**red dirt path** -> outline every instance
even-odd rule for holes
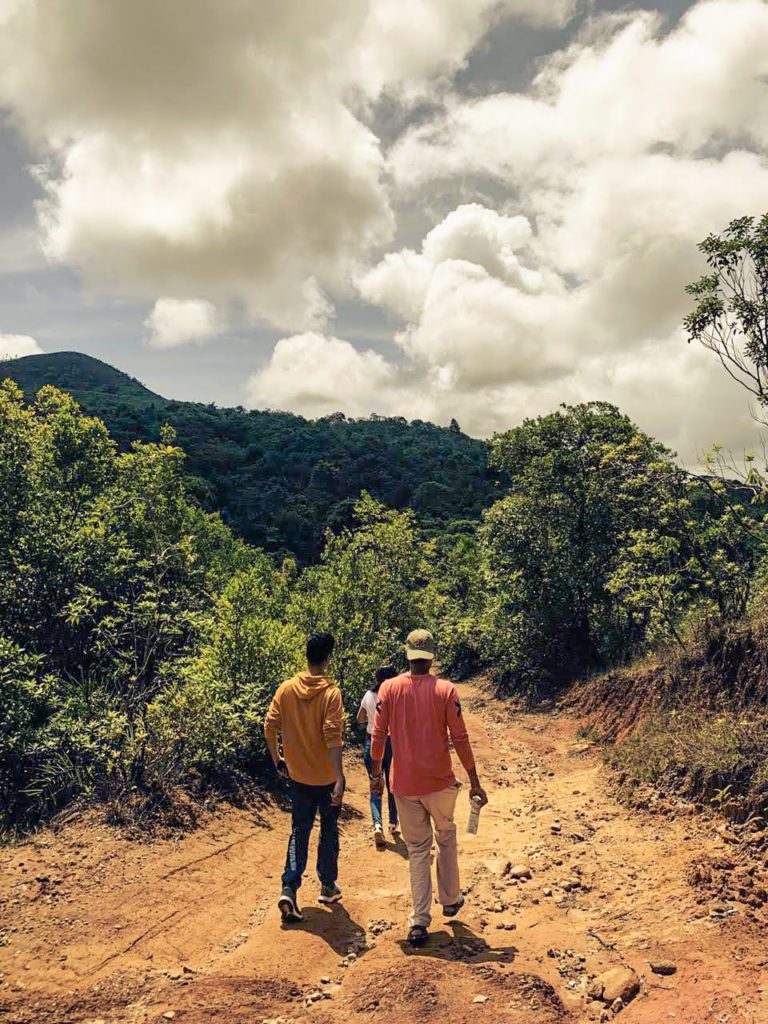
[[[613,965],[631,966],[642,977],[642,991],[619,1015],[628,1024],[768,1024],[768,942],[738,904],[723,905],[691,888],[686,879],[697,860],[721,854],[725,846],[709,822],[681,815],[677,821],[629,811],[612,798],[598,755],[577,737],[577,722],[564,715],[517,715],[468,688],[469,725],[491,800],[475,838],[463,832],[469,807],[460,802],[461,854],[468,909],[451,925],[436,914],[431,944],[419,954],[403,949],[408,887],[404,849],[393,846],[379,854],[371,842],[364,771],[356,757],[349,767],[350,786],[342,839],[343,904],[329,910],[314,903],[318,884],[310,874],[301,892],[307,920],[300,928],[282,929],[275,905],[288,829],[288,815],[270,803],[258,812],[229,809],[182,839],[136,844],[106,826],[80,821],[0,853],[0,1022],[18,1024],[257,1024],[263,1021],[393,1024],[402,1020],[522,1024],[599,1019],[602,1007],[585,995],[590,979]],[[503,873],[508,863],[529,865],[532,880],[517,883]],[[678,966],[672,978],[652,974],[648,962],[664,959]]]

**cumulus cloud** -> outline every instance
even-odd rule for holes
[[[414,0],[406,4],[395,0],[371,0],[356,60],[359,79],[368,93],[374,95],[393,86],[402,93],[419,96],[428,84],[432,84],[436,75],[447,78],[465,64],[467,56],[487,32],[504,17],[515,17],[538,26],[563,25],[572,17],[578,6],[577,0],[502,0],[498,2],[479,0]]]
[[[454,404],[464,407],[464,421],[479,433],[500,428],[512,413],[541,412],[565,399],[604,398],[617,401],[692,458],[695,436],[701,449],[718,431],[705,423],[713,405],[682,412],[702,394],[718,399],[744,438],[754,431],[745,399],[706,356],[685,347],[678,327],[691,302],[683,289],[704,269],[696,243],[735,217],[768,209],[768,77],[768,5],[758,0],[701,0],[671,32],[656,13],[634,12],[597,19],[571,45],[545,62],[530,92],[448,100],[444,111],[406,132],[390,153],[391,169],[402,190],[418,197],[435,182],[458,193],[489,176],[505,198],[499,210],[463,203],[426,234],[420,248],[390,252],[357,280],[361,296],[403,322],[395,338],[406,358],[435,380],[449,382]]]
[[[660,13],[636,12],[605,17],[593,23],[589,32],[546,61],[528,93],[497,93],[467,102],[455,98],[440,116],[410,130],[399,140],[391,155],[391,166],[402,188],[415,188],[441,177],[472,174],[498,177],[505,182],[567,184],[578,176],[580,169],[604,158],[628,158],[665,148],[681,154],[696,154],[710,147],[751,144],[762,148],[768,141],[768,81],[768,6],[761,0],[699,0],[672,32],[665,33]]]
[[[768,209],[768,5],[762,0],[698,0],[673,28],[657,11],[631,10],[590,18],[562,49],[542,61],[529,89],[468,96],[452,92],[455,75],[504,17],[563,27],[589,0],[292,0],[198,0],[142,0],[124,4],[90,0],[0,0],[0,97],[41,153],[39,221],[48,258],[82,267],[92,280],[159,300],[147,322],[151,344],[170,346],[203,341],[219,328],[216,312],[234,306],[278,326],[286,335],[249,386],[252,403],[310,413],[376,411],[446,421],[453,416],[474,433],[486,433],[569,400],[608,397],[689,456],[712,436],[706,416],[720,403],[734,432],[750,428],[742,397],[707,354],[685,346],[678,327],[689,304],[683,287],[701,271],[697,242],[738,215]],[[331,322],[334,300],[356,294],[393,318],[393,347],[388,356],[353,346]]]
[[[279,340],[267,365],[248,382],[248,397],[252,405],[264,408],[300,411],[310,416],[319,416],[338,411],[354,416],[366,416],[373,410],[390,414],[398,403],[395,396],[399,371],[380,355],[370,350],[360,351],[346,341],[311,331]]]
[[[35,339],[27,335],[9,334],[0,333],[0,361],[30,355],[40,354],[43,350]]]
[[[216,307],[207,300],[181,300],[170,298],[158,299],[144,324],[148,331],[147,342],[150,346],[158,348],[171,348],[192,343],[203,343],[208,340],[216,333],[218,325]]]
[[[542,329],[556,317],[558,302],[564,314],[564,287],[557,275],[528,267],[525,260],[531,258],[533,236],[530,221],[521,215],[507,216],[476,203],[459,206],[426,235],[419,253],[409,249],[389,255],[357,282],[362,297],[409,321],[396,340],[410,358],[439,372],[441,379],[461,388],[481,386],[492,380],[546,376],[567,369],[560,353]]]
[[[142,293],[243,300],[253,315],[290,330],[321,326],[333,311],[327,293],[343,292],[356,263],[391,237],[394,222],[379,140],[364,121],[364,110],[384,92],[419,96],[461,63],[494,21],[505,14],[555,24],[567,18],[573,6],[569,0],[418,0],[405,6],[400,0],[260,0],[195,0],[134,0],[130,3],[105,3],[101,0],[7,0],[0,8],[0,97],[45,156],[36,172],[47,194],[39,209],[45,249],[50,259],[80,265],[92,280]]]
[[[394,363],[369,350],[361,352],[345,340],[313,333],[280,340],[269,363],[249,381],[248,400],[253,407],[291,410],[312,417],[339,411],[351,416],[367,416],[372,412],[411,419],[424,419],[447,425],[455,417],[464,429],[477,436],[489,436],[521,422],[524,418],[547,414],[564,402],[610,401],[629,415],[642,429],[662,439],[690,469],[702,468],[704,452],[716,442],[737,453],[753,446],[757,430],[743,392],[700,347],[687,345],[679,330],[671,337],[649,342],[631,353],[619,352],[585,358],[568,371],[549,380],[492,380],[468,390],[456,387],[448,375],[435,368]]]

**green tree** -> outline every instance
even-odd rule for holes
[[[684,643],[680,628],[689,607],[695,604],[707,604],[722,622],[741,618],[748,608],[757,568],[766,555],[765,509],[750,488],[740,487],[714,473],[701,477],[685,473],[676,466],[663,464],[652,468],[642,486],[648,499],[645,520],[629,530],[607,587],[639,621],[648,643],[672,639]],[[708,461],[714,470],[715,452]]]
[[[649,504],[648,475],[652,466],[669,463],[670,452],[634,427],[630,420],[608,403],[587,403],[530,421],[492,441],[491,463],[510,479],[509,494],[489,509],[480,532],[489,597],[484,624],[488,646],[501,673],[514,687],[529,691],[568,680],[627,656],[635,639],[635,622],[606,587],[630,528],[641,527]]]
[[[231,567],[247,564],[250,557],[215,516],[204,515],[187,498],[182,454],[166,433],[157,444],[136,443],[130,452],[120,454],[100,421],[85,415],[71,398],[51,388],[42,388],[32,406],[25,406],[18,388],[6,382],[0,389],[0,631],[4,648],[4,688],[13,711],[2,756],[4,777],[16,779],[15,816],[57,805],[77,792],[152,787],[160,770],[170,771],[171,761],[154,744],[146,708],[172,682],[178,665],[198,648],[204,620],[221,581]]]
[[[304,639],[295,626],[284,621],[285,610],[296,571],[291,562],[278,571],[266,556],[257,556],[249,568],[235,575],[224,589],[204,627],[201,650],[182,671],[180,685],[161,694],[149,709],[149,717],[164,746],[179,750],[185,767],[215,775],[254,768],[264,751],[263,720],[276,686],[302,666]]]
[[[305,634],[320,630],[330,630],[338,640],[332,671],[352,701],[357,700],[371,681],[378,665],[387,660],[399,659],[405,634],[417,625],[426,621],[427,607],[426,585],[428,580],[430,549],[422,543],[412,513],[390,510],[365,494],[355,506],[355,526],[327,536],[321,564],[306,570],[298,580],[288,612],[289,619]]]
[[[447,673],[461,679],[489,665],[482,623],[488,598],[487,581],[476,525],[473,521],[454,525],[454,532],[439,534],[434,538],[430,564],[430,580],[427,590],[429,605],[428,620],[435,624],[441,666]]]
[[[732,221],[720,235],[710,235],[699,247],[707,262],[710,271],[688,287],[687,291],[696,301],[695,309],[684,319],[689,341],[697,341],[716,354],[726,371],[756,397],[762,406],[768,404],[768,212],[758,220],[752,217],[743,217]]]

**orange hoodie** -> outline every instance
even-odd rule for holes
[[[283,753],[291,780],[307,785],[329,785],[335,782],[335,772],[328,750],[342,746],[343,711],[341,691],[332,679],[303,672],[282,683],[274,696],[264,722],[265,736],[275,739],[279,732],[282,736]]]

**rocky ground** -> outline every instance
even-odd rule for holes
[[[468,687],[469,724],[490,798],[477,837],[465,834],[468,803],[460,796],[461,854],[468,908],[450,924],[436,914],[428,947],[413,953],[403,943],[408,905],[407,863],[402,842],[377,853],[371,841],[364,770],[354,758],[342,842],[343,903],[329,909],[316,905],[317,881],[309,875],[301,892],[307,921],[291,930],[282,928],[275,904],[289,822],[286,812],[271,801],[254,810],[227,810],[183,838],[136,842],[99,823],[80,820],[0,852],[0,1021],[16,1024],[218,1024],[381,1022],[530,1022],[626,1020],[628,1024],[763,1024],[768,1021],[768,948],[764,927],[766,837],[755,824],[739,831],[652,795],[631,811],[615,800],[598,752],[578,736],[578,723],[567,714],[516,714]]]

